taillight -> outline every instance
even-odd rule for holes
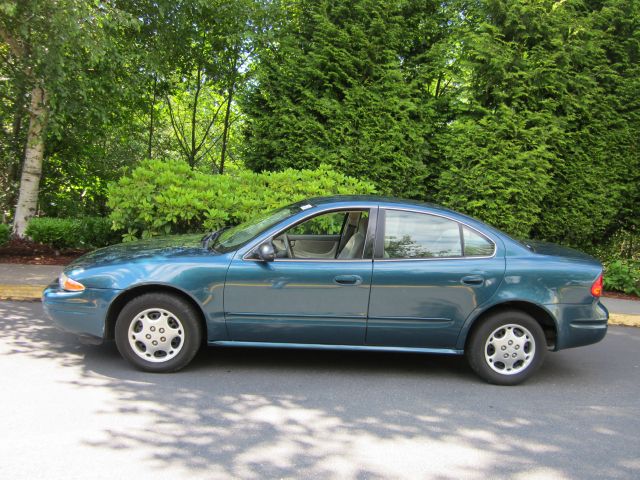
[[[603,292],[603,276],[601,273],[592,285],[591,290],[591,294],[596,298],[601,296]]]

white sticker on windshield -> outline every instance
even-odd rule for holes
[[[313,205],[307,204],[305,205],[304,205],[300,207],[303,211],[308,209],[313,207],[311,206]]]

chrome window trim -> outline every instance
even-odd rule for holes
[[[302,259],[293,258],[295,259],[282,258],[278,258],[268,263],[277,262],[334,262],[332,263],[341,262],[373,262],[373,259],[320,259],[310,258]],[[242,258],[246,261],[263,262],[265,261],[263,260],[252,258]]]
[[[408,212],[439,217],[452,221],[464,226],[477,233],[488,240],[493,246],[493,251],[492,255],[486,256],[466,256],[464,255],[452,257],[409,258],[374,258],[375,262],[381,261],[384,262],[429,261],[448,260],[465,260],[488,259],[496,257],[497,253],[497,243],[476,228],[464,222],[443,214],[423,211],[409,208],[387,207],[379,207],[384,211],[390,210]],[[381,240],[384,246],[384,235]],[[382,226],[386,229],[386,224]]]
[[[310,212],[311,214],[303,218],[291,225],[284,227],[268,237],[272,239],[279,235],[281,233],[300,224],[309,219],[323,214],[344,211],[368,211],[370,218],[373,210],[380,207],[376,206],[363,206],[341,207],[335,207],[317,212]],[[312,259],[314,258],[301,259],[276,258],[272,262],[327,262],[373,262],[374,258],[362,259]],[[264,262],[264,260],[252,258],[247,258],[262,241],[257,241],[248,248],[246,253],[242,257],[242,261]],[[369,231],[367,229],[367,235],[369,235]],[[365,237],[365,245],[367,239]]]

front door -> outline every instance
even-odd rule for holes
[[[371,248],[364,254],[369,239],[369,210],[341,210],[316,215],[276,235],[271,239],[276,251],[276,259],[270,263],[252,258],[234,258],[228,271],[224,294],[225,316],[231,341],[344,345],[364,345],[367,311],[372,274]]]
[[[497,250],[497,245],[487,237],[475,230],[450,219],[425,213],[389,209],[380,211],[378,235],[380,241],[376,245],[366,344],[374,345],[453,349],[463,323],[473,310],[487,301],[497,289],[504,274],[505,266],[504,254]]]

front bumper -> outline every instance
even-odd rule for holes
[[[59,288],[57,282],[50,284],[43,292],[42,297],[43,306],[46,313],[60,329],[75,334],[88,343],[101,343],[105,337],[105,323],[109,306],[120,291],[111,289],[96,289],[88,288],[80,292],[68,292]]]
[[[596,343],[602,340],[607,333],[609,313],[605,306],[597,300],[590,304],[586,305],[568,304],[562,304],[546,305],[547,309],[551,311],[557,321],[557,337],[555,350],[577,347]]]

